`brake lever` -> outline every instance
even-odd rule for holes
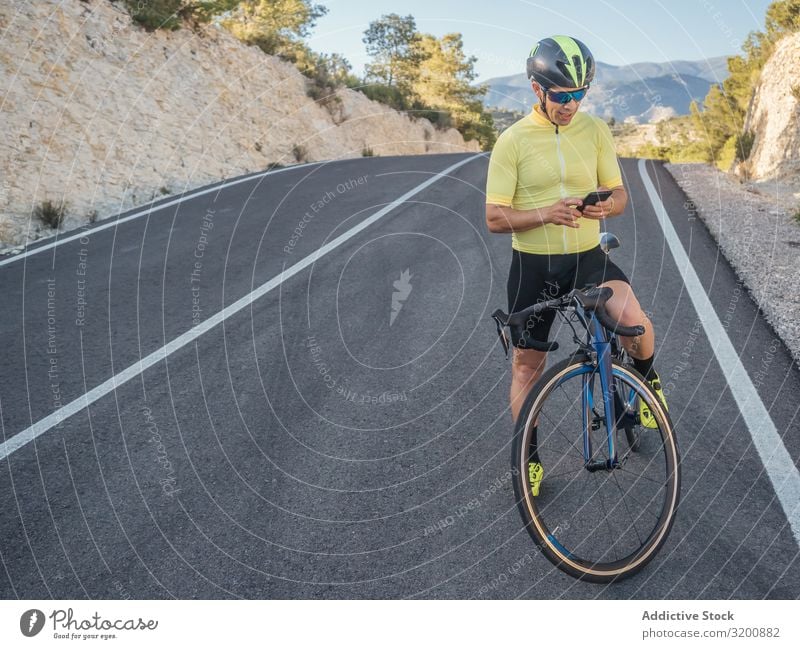
[[[499,317],[496,312],[491,316],[495,322],[498,335],[501,341],[505,354],[506,361],[508,359],[509,347],[509,343],[504,330],[504,326],[501,322]]]

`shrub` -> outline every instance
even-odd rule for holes
[[[40,220],[49,227],[58,230],[63,223],[66,213],[66,206],[65,202],[55,203],[49,200],[44,200],[42,203],[34,208],[34,217]]]
[[[307,48],[300,50],[292,61],[300,71],[307,79],[306,94],[315,101],[326,108],[336,124],[340,124],[344,120],[342,100],[337,93],[339,88],[346,85],[349,76],[350,64],[342,57],[338,55],[328,55],[315,53]]]
[[[372,157],[375,155],[372,148],[370,147],[366,147],[362,149],[362,157]]]
[[[716,160],[716,164],[719,169],[726,172],[729,171],[736,158],[736,148],[737,136],[732,136],[727,139],[717,155]]]
[[[317,80],[312,80],[307,86],[307,95],[326,109],[333,119],[334,123],[340,124],[344,121],[343,104],[342,100],[336,92],[336,88],[325,84]]]
[[[748,159],[752,150],[752,147],[754,143],[755,136],[752,131],[745,131],[736,137],[736,160],[742,162]]]
[[[124,0],[132,19],[138,24],[150,32],[156,29],[178,30],[181,24],[180,13],[183,8],[183,0]]]
[[[635,153],[635,157],[640,158],[668,160],[670,151],[668,147],[655,145],[651,143],[646,143],[639,148]]]
[[[292,150],[292,153],[295,159],[299,163],[306,162],[308,154],[306,147],[302,145],[295,144]]]
[[[465,141],[474,140],[478,141],[483,151],[490,151],[494,145],[497,138],[497,132],[492,114],[478,105],[473,104],[468,106],[468,110],[460,110],[454,116],[454,126],[463,136]]]
[[[353,88],[365,94],[370,99],[384,104],[397,110],[403,111],[408,110],[411,106],[407,96],[399,89],[395,87],[379,84],[368,84]]]
[[[412,113],[414,117],[426,119],[432,123],[434,127],[440,130],[446,130],[454,127],[452,116],[450,112],[445,110],[439,110],[424,108],[417,108]]]

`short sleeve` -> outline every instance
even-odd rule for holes
[[[596,118],[599,132],[599,139],[597,172],[599,185],[612,189],[623,185],[621,172],[617,157],[612,134],[606,122],[599,118]]]
[[[517,184],[517,158],[516,147],[509,131],[505,131],[497,140],[491,154],[487,176],[486,197],[486,203],[507,206],[511,207]]]

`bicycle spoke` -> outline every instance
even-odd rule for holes
[[[643,545],[643,542],[636,526],[636,519],[632,516],[629,508],[625,499],[626,494],[622,489],[616,476],[612,471],[612,476],[617,487],[620,492],[622,499],[622,501],[628,514],[631,519],[634,531],[639,541],[640,546]]]
[[[568,402],[571,402],[571,405],[575,405],[577,403],[581,403],[582,395],[579,395],[575,398],[569,395],[564,389],[564,382],[559,384],[558,388],[561,389]]]
[[[575,470],[573,469],[574,470],[564,471],[564,472],[553,475],[548,474],[547,477],[548,480],[553,480],[557,478],[561,477],[565,475],[575,475]],[[583,471],[583,467],[580,467],[580,470]]]
[[[617,538],[615,537],[613,529],[611,525],[611,518],[606,510],[604,501],[601,494],[599,500],[604,514],[603,519],[607,524],[609,529],[610,537],[609,537],[612,541],[613,546],[613,539]],[[615,560],[619,560],[619,557],[616,552],[614,552]]]
[[[633,501],[641,507],[643,508],[643,512],[647,512],[652,518],[658,519],[658,515],[654,513],[648,509],[648,504],[642,503],[639,499],[635,497],[630,494],[630,490],[628,489],[627,498]]]
[[[623,467],[617,470],[619,470],[626,474],[642,478],[649,481],[659,485],[660,486],[664,486],[664,482],[650,478],[641,474],[636,473],[628,470]]]
[[[552,425],[555,430],[558,430],[559,434],[564,438],[566,442],[572,446],[575,450],[582,461],[583,459],[583,451],[576,446],[574,441],[570,440],[565,434],[561,432],[559,427],[546,412],[540,410],[539,414],[544,416]]]

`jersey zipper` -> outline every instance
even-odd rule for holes
[[[560,145],[560,138],[558,125],[555,125],[555,136],[557,152],[560,165],[560,194],[562,199],[566,198],[566,192],[564,184],[565,181],[566,167]],[[562,226],[562,253],[566,255],[567,247],[566,226]]]

